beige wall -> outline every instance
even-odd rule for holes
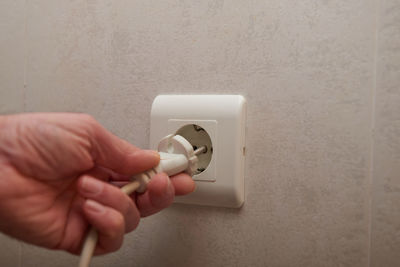
[[[155,216],[143,220],[137,230],[127,236],[123,247],[116,253],[95,259],[94,266],[386,266],[400,266],[400,108],[400,0],[295,1],[283,0],[259,1],[212,1],[160,0],[132,1],[63,1],[45,0],[41,1],[1,0],[0,8],[0,113],[30,111],[77,111],[90,113],[114,133],[142,147],[148,146],[150,108],[153,98],[159,93],[229,93],[242,94],[248,99],[248,119],[246,177],[246,201],[242,210],[176,205]],[[63,252],[48,251],[0,236],[0,266],[74,266],[78,259]]]
[[[400,143],[400,0],[382,1],[380,9],[378,30],[376,76],[374,121],[374,151],[372,168],[373,178],[372,190],[371,245],[371,266],[400,266]]]

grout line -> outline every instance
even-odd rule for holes
[[[28,55],[28,44],[27,27],[28,21],[27,23],[28,18],[27,14],[28,4],[28,0],[25,0],[24,7],[24,57],[23,76],[23,112],[26,112],[26,99],[27,79],[27,73]]]
[[[24,52],[23,50],[24,56],[23,77],[23,112],[26,112],[26,99],[27,79],[27,73],[28,53],[28,40],[27,31],[28,17],[27,13],[28,5],[28,0],[25,0],[24,7]],[[18,241],[18,267],[22,267],[22,257],[23,245],[21,241]]]
[[[369,183],[369,214],[368,237],[368,241],[367,248],[368,252],[367,265],[369,267],[371,266],[371,258],[372,236],[373,205],[373,200],[374,196],[373,192],[374,186],[374,163],[375,141],[376,110],[376,100],[378,81],[378,69],[379,41],[379,31],[380,25],[381,7],[380,0],[375,0],[375,8],[376,12],[375,17],[374,47],[373,64],[373,78],[371,92],[371,118],[370,141],[370,150]]]

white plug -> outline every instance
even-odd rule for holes
[[[183,137],[179,135],[175,135],[171,134],[163,138],[160,142],[158,146],[158,150],[160,155],[160,163],[156,167],[141,173],[133,176],[133,180],[138,180],[141,185],[136,191],[139,192],[145,192],[147,184],[153,176],[159,173],[163,172],[170,176],[183,172],[185,172],[191,176],[194,174],[197,169],[197,165],[198,159],[196,155],[202,152],[207,148],[203,147],[200,148],[195,151],[190,143]]]

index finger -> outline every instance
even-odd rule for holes
[[[91,141],[92,143],[93,155],[95,163],[99,165],[110,169],[118,173],[128,175],[139,173],[154,167],[158,164],[160,159],[159,155],[156,151],[140,149],[111,133],[98,123],[95,120],[92,124]]]

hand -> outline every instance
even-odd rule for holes
[[[180,174],[170,178],[164,174],[158,174],[150,182],[145,193],[128,196],[121,192],[118,187],[109,183],[122,184],[132,175],[156,166],[159,161],[159,153],[139,149],[110,133],[88,115],[80,114],[25,114],[0,117],[0,231],[27,242],[52,249],[61,249],[79,255],[89,225],[93,225],[100,234],[95,254],[102,254],[116,250],[121,246],[124,233],[134,230],[137,226],[141,217],[153,214],[170,205],[175,195],[188,194],[194,190],[194,182],[187,174]]]

